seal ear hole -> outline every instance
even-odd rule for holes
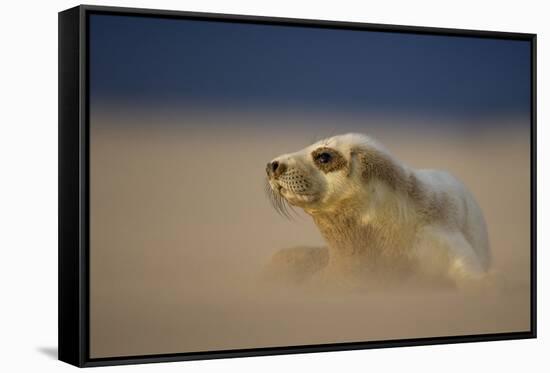
[[[405,177],[401,169],[398,168],[391,159],[378,151],[374,150],[354,150],[351,154],[355,156],[359,166],[358,169],[362,177],[366,181],[376,179],[383,181],[393,189],[397,189],[401,187],[405,184]],[[351,173],[351,168],[348,174]]]

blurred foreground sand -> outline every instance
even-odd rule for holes
[[[443,132],[427,137],[421,132],[393,131],[367,125],[363,128],[338,126],[337,134],[352,130],[370,134],[382,141],[397,157],[413,167],[446,169],[461,179],[473,192],[485,213],[493,252],[494,286],[470,291],[414,289],[359,293],[325,293],[296,288],[266,288],[257,278],[262,266],[276,250],[287,247],[324,245],[313,223],[303,214],[290,222],[277,215],[263,194],[264,167],[267,161],[279,154],[300,149],[319,136],[330,136],[329,130],[315,134],[289,126],[270,131],[243,126],[241,130],[222,130],[211,128],[178,130],[176,126],[159,126],[157,130],[130,126],[113,128],[105,120],[98,124],[92,120],[91,167],[91,357],[99,357],[377,340],[520,331],[529,330],[529,131],[508,130],[463,137]]]

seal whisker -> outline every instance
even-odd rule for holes
[[[292,211],[296,216],[296,212],[279,193],[275,192],[269,183],[270,182],[265,178],[265,186],[264,184],[265,192],[270,202],[278,214],[290,220],[294,219],[291,213]]]

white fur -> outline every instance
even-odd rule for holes
[[[371,138],[361,134],[345,134],[320,141],[295,153],[282,155],[274,160],[286,163],[289,169],[297,170],[308,177],[312,184],[306,194],[296,194],[282,188],[279,192],[292,204],[303,208],[305,212],[315,217],[321,214],[340,214],[342,210],[342,201],[355,201],[351,208],[360,220],[362,226],[371,226],[386,229],[393,234],[403,234],[403,240],[408,246],[405,251],[407,256],[414,256],[426,272],[440,271],[441,261],[434,259],[441,256],[446,257],[444,271],[454,279],[465,278],[478,278],[488,270],[490,263],[490,253],[487,231],[482,212],[474,197],[462,183],[448,172],[436,170],[413,169],[398,160],[380,144]],[[353,149],[376,150],[390,160],[393,166],[408,178],[415,177],[422,189],[431,197],[445,199],[445,218],[427,223],[421,222],[413,200],[407,193],[390,187],[380,180],[364,181],[361,174],[361,166],[353,157]],[[323,174],[313,163],[311,153],[319,147],[329,147],[341,153],[349,163],[349,168]],[[338,250],[331,250],[331,260],[338,256]],[[277,181],[269,180],[273,189],[278,187]]]

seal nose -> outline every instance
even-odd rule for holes
[[[286,168],[285,164],[278,161],[272,161],[267,164],[266,171],[269,177],[271,178],[275,178],[275,179],[280,175],[286,170]]]

